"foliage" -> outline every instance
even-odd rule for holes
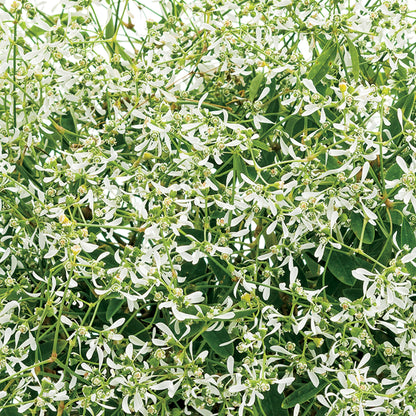
[[[269,0],[200,0],[121,1],[61,0],[54,11],[24,0],[0,5],[0,265],[0,413],[7,415],[240,415],[415,415],[416,351],[416,239],[414,228],[416,223],[415,16],[403,1]]]

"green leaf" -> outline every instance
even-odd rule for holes
[[[400,124],[399,119],[397,115],[397,109],[401,108],[403,115],[403,121],[404,129],[406,129],[406,123],[405,119],[407,119],[411,116],[413,109],[416,96],[416,92],[413,88],[413,91],[399,98],[399,99],[392,107],[392,111],[390,111],[388,119],[391,125],[387,127],[387,129],[392,137],[398,136],[399,140],[401,137],[402,127]],[[383,139],[388,140],[390,137],[383,131]],[[400,169],[396,164],[397,168],[393,171],[401,171]],[[389,170],[394,168],[395,164],[389,169]]]
[[[274,97],[271,102],[266,111],[268,115],[268,117],[271,121],[276,122],[278,118],[278,115],[288,115],[288,113],[286,109],[282,107],[280,101],[279,97],[276,98]],[[264,125],[264,128],[266,128],[266,125]],[[271,89],[272,91],[272,87],[270,87]]]
[[[415,101],[416,97],[416,90],[414,87],[411,92],[409,94],[402,96],[394,106],[395,109],[401,108],[403,113],[404,118],[408,118],[411,116]],[[393,116],[397,117],[397,112],[392,112],[392,116]]]
[[[292,137],[294,136],[302,130],[304,126],[304,120],[303,118],[296,115],[294,115],[289,117],[285,125],[285,131]]]
[[[183,275],[188,277],[202,276],[206,273],[207,267],[205,262],[201,259],[195,264],[193,264],[189,262],[183,263],[181,271]]]
[[[400,124],[399,119],[397,113],[397,109],[401,108],[403,116],[403,122],[405,127],[406,123],[405,119],[409,119],[412,113],[416,96],[416,91],[413,89],[410,93],[400,98],[393,106],[394,110],[390,111],[388,119],[390,123],[390,126],[388,126],[388,130],[393,138],[398,135],[402,132],[402,127]],[[383,137],[385,140],[389,138],[384,131]]]
[[[318,411],[315,416],[326,416],[328,412],[328,409],[324,406],[322,406]]]
[[[401,210],[397,209],[395,209],[390,212],[392,221],[392,223],[397,225],[401,226],[403,220],[403,216]]]
[[[110,39],[113,37],[115,30],[114,24],[113,23],[113,19],[111,18],[107,24],[105,28],[105,39]]]
[[[35,35],[33,36],[38,37],[42,35],[47,31],[35,25],[34,25],[27,29],[29,33]]]
[[[358,81],[360,72],[359,60],[359,56],[357,48],[356,48],[351,40],[347,37],[346,36],[346,40],[348,45],[348,49],[351,57],[352,65],[352,70],[355,81]]]
[[[239,179],[241,179],[241,173],[244,173],[247,177],[248,175],[247,168],[245,163],[243,159],[241,158],[239,154],[235,153],[234,152],[233,159],[233,169]]]
[[[412,249],[416,247],[416,239],[413,227],[412,228],[408,221],[404,216],[401,228],[400,242],[400,246],[402,249],[404,245],[407,245]]]
[[[342,291],[343,295],[344,296],[353,301],[362,297],[363,293],[362,288],[347,288]]]
[[[178,339],[183,339],[184,335],[185,334],[186,334],[185,338],[187,339],[191,339],[202,330],[203,326],[206,325],[205,322],[200,322],[196,321],[191,324],[190,326],[188,323],[178,322],[179,327],[179,331],[175,330],[174,326],[178,325],[177,324],[171,325],[170,328],[172,332],[176,332]],[[185,312],[188,313],[188,311]]]
[[[114,42],[115,48],[116,53],[119,53],[123,59],[124,59],[130,62],[132,61],[132,59],[127,53],[123,47],[117,42]]]
[[[252,317],[256,315],[257,309],[249,309],[245,310],[241,310],[234,312],[234,319],[244,318],[245,317],[250,316]]]
[[[222,330],[216,331],[211,331],[207,332],[207,331],[203,332],[202,337],[211,348],[215,352],[220,356],[225,358],[231,356],[234,352],[234,348],[232,343],[223,346],[219,345],[232,340],[231,339],[228,333],[225,328],[220,329]]]
[[[361,236],[364,223],[364,218],[360,214],[356,213],[351,213],[351,227],[354,233],[359,240],[361,240]],[[368,223],[365,226],[363,237],[363,243],[367,244],[371,244],[374,240],[375,234],[374,226]]]
[[[16,404],[15,407],[9,407],[1,409],[0,408],[0,413],[3,409],[4,411],[4,412],[0,414],[3,414],[9,416],[19,416],[22,414],[18,412],[17,407],[20,404]]]
[[[19,163],[15,163],[15,168],[17,172],[18,172],[23,176],[34,183],[40,188],[38,189],[42,189],[42,186],[38,181],[35,176],[36,175],[27,164],[23,158],[23,162],[21,166]]]
[[[330,41],[316,60],[313,65],[309,72],[308,78],[312,80],[316,84],[328,73],[331,62],[335,59],[337,51],[337,45],[334,41]]]
[[[389,263],[391,259],[392,249],[392,236],[390,235],[387,240],[386,240],[382,250],[378,258],[378,261],[383,264],[387,266],[388,266]]]
[[[69,132],[76,133],[76,127],[74,119],[71,113],[67,113],[61,117],[61,127],[62,127]]]
[[[319,276],[320,276],[320,272],[321,266],[312,258],[308,255],[306,253],[303,257],[306,263],[309,270],[306,273],[306,274],[308,278],[313,278]]]
[[[262,73],[258,73],[252,80],[250,84],[249,91],[249,99],[250,101],[254,101],[258,94],[261,84],[262,83],[264,78],[264,74]]]
[[[210,270],[215,274],[216,280],[217,278],[220,282],[224,279],[228,277],[231,277],[231,274],[227,268],[227,264],[223,261],[218,258],[208,257],[208,263]]]
[[[297,404],[301,404],[308,401],[316,396],[323,388],[327,386],[328,382],[321,382],[316,388],[311,382],[304,385],[285,398],[282,403],[282,409],[288,409],[293,407]]]
[[[196,237],[194,238],[198,240],[199,241],[203,241],[204,239],[204,234],[202,230],[183,227],[182,230],[183,230],[185,235],[181,235],[181,240],[177,240],[182,244],[194,241],[194,239],[188,236]]]
[[[394,163],[387,171],[385,177],[385,179],[390,181],[401,178],[403,172],[400,167],[397,163]]]
[[[355,279],[352,274],[352,271],[358,267],[354,257],[337,251],[332,251],[328,261],[327,266],[330,272],[341,282],[346,285],[351,286],[355,285]]]
[[[377,82],[377,75],[374,71],[368,60],[364,59],[361,56],[360,63],[360,67],[363,73],[369,83],[373,84]]]
[[[326,153],[327,154],[322,154],[318,156],[318,159],[325,165],[328,170],[337,169],[339,168],[341,164],[336,157],[329,155]]]
[[[137,336],[140,339],[146,342],[151,340],[151,329],[147,329],[138,319],[134,318],[132,320],[128,321],[127,322],[124,327],[123,334],[124,336],[133,335]]]
[[[271,150],[267,143],[264,142],[260,140],[256,140],[256,139],[252,141],[252,142],[255,147],[266,151],[270,151]]]
[[[176,1],[170,0],[169,2],[171,5],[172,9],[171,14],[174,16],[179,17],[183,9],[183,8],[180,4],[180,3]]]
[[[109,304],[106,311],[106,320],[108,320],[108,321],[120,310],[125,301],[124,299],[123,299],[114,298],[109,301]]]
[[[268,416],[290,416],[287,410],[282,408],[282,403],[285,395],[276,393],[275,391],[270,390],[262,393],[265,399],[259,401],[259,407],[264,411],[259,414],[265,414]]]
[[[44,343],[40,344],[41,355],[42,359],[46,359],[50,357],[51,357],[53,349],[54,342],[52,339],[51,341]],[[63,351],[64,351],[68,344],[68,342],[67,341],[62,339],[58,339],[56,347],[56,352],[58,355]]]

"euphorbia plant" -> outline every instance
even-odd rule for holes
[[[61,0],[53,10],[35,1],[2,2],[0,18],[0,226],[0,413],[7,415],[268,415],[415,415],[416,350],[415,339],[416,216],[415,139],[415,16],[402,1],[183,1]]]

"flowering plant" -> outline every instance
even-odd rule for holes
[[[414,393],[416,378],[416,225],[415,15],[402,0],[372,1],[300,0],[162,0],[152,3],[135,0],[60,0],[53,11],[36,1],[21,0],[0,4],[0,362],[0,414],[11,415],[240,415],[416,415]]]

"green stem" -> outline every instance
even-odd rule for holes
[[[52,353],[52,358],[56,358],[57,354],[57,345],[59,336],[59,332],[61,325],[61,319],[66,301],[67,301],[67,299],[69,288],[73,273],[72,269],[67,278],[67,281],[65,287],[63,296],[61,300],[60,307],[57,319],[56,328],[54,338]]]

